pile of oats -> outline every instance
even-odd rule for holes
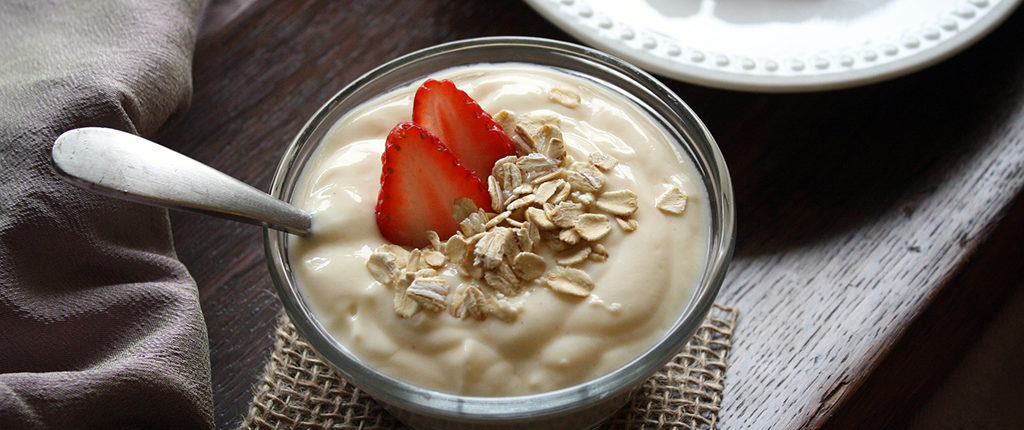
[[[601,243],[617,225],[624,233],[634,232],[639,226],[634,216],[638,208],[637,194],[627,189],[607,190],[604,174],[619,164],[613,157],[598,153],[591,154],[586,161],[575,160],[566,153],[558,116],[543,114],[528,114],[517,118],[509,111],[502,111],[493,117],[512,138],[521,156],[509,156],[497,161],[487,182],[494,213],[485,212],[468,199],[458,199],[454,204],[454,215],[461,230],[443,243],[434,231],[427,232],[430,246],[410,251],[393,244],[382,245],[368,258],[367,267],[372,276],[383,285],[393,288],[395,313],[406,319],[420,311],[447,312],[456,318],[482,320],[490,316],[512,323],[522,311],[521,305],[508,300],[536,282],[559,294],[577,297],[588,297],[595,283],[586,272],[576,267],[587,261],[605,262],[609,252]],[[656,207],[667,213],[679,214],[685,210],[686,195],[674,187],[658,198]],[[439,272],[447,267],[454,268],[462,282],[452,286]],[[552,94],[564,99],[566,94]]]

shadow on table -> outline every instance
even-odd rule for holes
[[[762,255],[839,238],[886,217],[913,217],[918,202],[956,177],[952,174],[959,163],[990,149],[1008,116],[1020,111],[1024,91],[1016,77],[1024,72],[1024,57],[1007,53],[1024,51],[1024,11],[1018,11],[1000,28],[972,48],[936,66],[899,79],[860,88],[808,94],[772,95],[730,92],[669,83],[706,123],[725,155],[735,187],[738,215],[737,257]]]

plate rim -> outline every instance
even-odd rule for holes
[[[681,61],[668,59],[631,46],[626,41],[601,35],[583,21],[581,17],[562,10],[580,5],[589,8],[588,0],[522,0],[547,20],[577,39],[587,44],[609,52],[660,76],[683,82],[715,88],[740,91],[774,93],[792,93],[834,90],[861,86],[896,78],[924,69],[956,55],[979,41],[1004,22],[1024,0],[975,0],[962,3],[985,9],[984,13],[962,26],[958,25],[952,31],[952,35],[930,46],[917,48],[913,53],[890,60],[876,63],[869,67],[817,74],[781,75],[758,73],[742,73],[731,70],[695,66]],[[592,12],[590,17],[598,16]]]

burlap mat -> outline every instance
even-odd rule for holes
[[[276,333],[275,348],[242,426],[248,429],[313,428],[356,429],[406,429],[370,397],[341,378],[322,360],[299,334],[287,317],[282,317]],[[634,392],[630,401],[602,429],[716,429],[728,354],[738,313],[736,309],[714,305],[710,314],[682,352]]]

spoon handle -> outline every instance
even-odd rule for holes
[[[311,218],[309,214],[223,173],[156,143],[132,134],[112,129],[91,127],[69,130],[57,138],[52,150],[54,167],[59,174],[74,184],[113,197],[158,206],[209,214],[277,229],[300,235],[308,234],[311,227]]]

